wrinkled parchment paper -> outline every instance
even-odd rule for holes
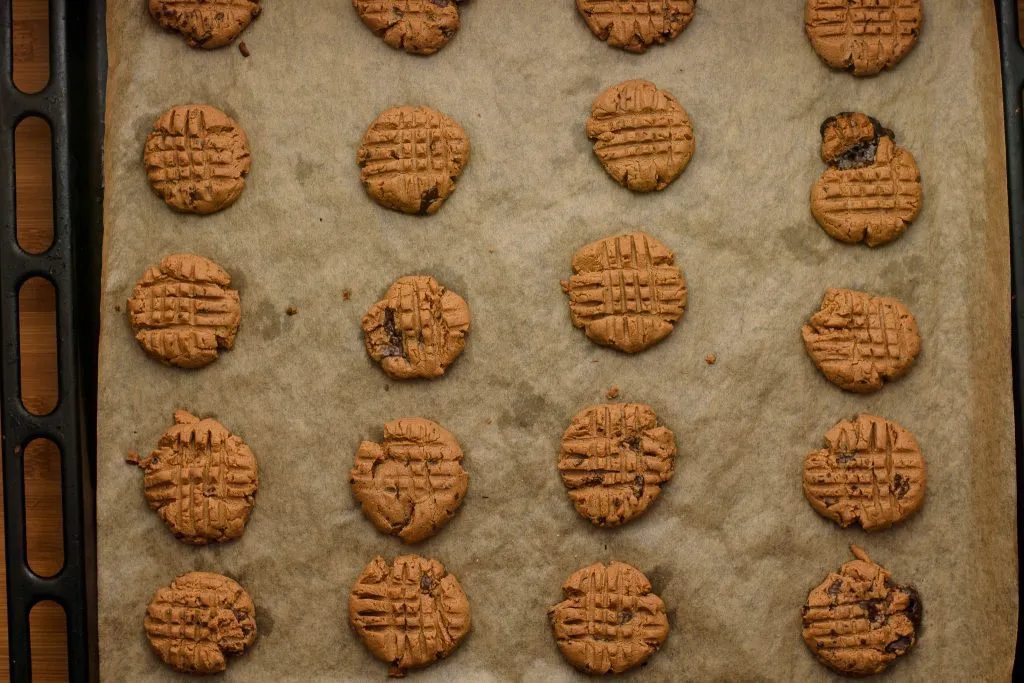
[[[359,511],[346,482],[358,441],[381,436],[384,421],[413,414],[431,417],[458,435],[471,477],[468,498],[453,522],[416,551],[441,559],[462,583],[473,605],[473,631],[455,655],[417,676],[417,680],[581,680],[556,650],[544,613],[571,572],[596,560],[624,559],[645,571],[670,609],[671,633],[663,649],[635,677],[647,680],[827,680],[801,640],[799,609],[811,588],[850,557],[847,546],[855,542],[923,595],[924,621],[919,645],[888,680],[998,680],[1010,677],[1017,607],[1006,201],[996,37],[991,2],[928,1],[921,42],[894,72],[862,80],[823,67],[802,32],[803,1],[701,0],[692,25],[673,43],[638,57],[607,47],[589,33],[570,0],[476,1],[463,8],[463,28],[447,48],[425,60],[390,49],[361,25],[347,0],[273,1],[243,37],[253,53],[196,51],[155,27],[138,0],[109,1],[110,66],[106,150],[107,211],[100,393],[99,533],[101,668],[106,681],[177,680],[147,648],[141,621],[152,592],[178,574],[196,569],[224,572],[243,583],[257,604],[260,638],[248,655],[232,661],[223,681],[382,680],[387,667],[370,656],[347,626],[347,595],[359,571],[376,553],[392,557],[410,549],[376,531]],[[140,471],[124,462],[126,452],[152,450],[178,407],[216,417],[245,439],[259,458],[262,488],[243,540],[198,550],[176,541],[143,501]],[[573,414],[617,386],[621,401],[648,402],[675,432],[680,452],[676,474],[646,516],[618,530],[597,530],[575,513],[555,469],[560,437]],[[647,229],[674,249],[690,285],[690,309],[669,339],[635,358],[594,346],[571,324],[560,284],[575,250],[592,239],[633,229]],[[903,238],[875,251],[836,243],[815,226],[807,205],[810,188],[820,171],[818,126],[826,116],[852,108],[877,116],[918,159],[924,181],[924,210]],[[841,529],[815,514],[801,494],[802,459],[835,421],[868,410],[896,420],[915,433],[929,464],[928,494],[920,514],[895,529],[873,534]],[[198,373],[166,368],[144,356],[130,333],[122,305],[144,267],[180,250],[209,256],[232,272],[242,297],[243,323],[235,349]],[[364,127],[389,105],[423,103],[456,117],[472,138],[472,157],[457,190],[435,218],[408,217],[379,208],[363,194],[354,157]],[[247,189],[233,208],[208,218],[173,214],[150,192],[139,159],[147,130],[164,108],[187,101],[214,104],[233,115],[250,137],[254,161]],[[907,377],[870,396],[846,394],[823,379],[803,350],[799,329],[829,286],[851,287],[901,298],[916,315],[924,339],[922,356]],[[639,197],[619,187],[602,171],[583,132],[591,101],[603,88],[635,76],[650,79],[677,95],[695,122],[696,153],[685,174],[663,193]],[[365,356],[358,319],[394,279],[412,273],[430,273],[468,299],[474,319],[467,350],[442,380],[393,383]]]

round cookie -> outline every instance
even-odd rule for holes
[[[577,9],[594,35],[611,46],[642,54],[651,44],[663,44],[677,37],[687,26],[693,18],[696,0],[576,0]]]
[[[910,50],[916,43],[922,20],[922,0],[807,0],[805,10],[805,29],[815,51],[830,66],[837,69],[849,69],[856,76],[874,75],[886,68],[893,68]]]
[[[646,576],[632,565],[614,561],[607,565],[597,563],[573,573],[562,586],[564,600],[548,610],[556,643],[564,656],[575,668],[589,674],[621,673],[642,664],[657,651],[667,638],[669,627],[665,604],[652,590],[652,586]]]
[[[872,561],[864,550],[855,545],[850,545],[855,560],[843,564],[838,573],[832,572],[810,592],[806,605],[802,607],[803,638],[808,647],[821,663],[837,672],[852,676],[865,676],[881,673],[897,658],[906,654],[916,643],[922,615],[921,601],[914,587],[894,584],[889,571]]]
[[[413,54],[430,55],[444,47],[460,28],[459,3],[466,0],[352,0],[354,7],[363,23],[390,46]]]
[[[191,104],[172,107],[157,120],[145,143],[143,163],[152,189],[172,209],[184,213],[211,214],[232,205],[242,193],[251,164],[250,148],[245,133],[232,118],[219,109],[206,105]]]
[[[230,288],[231,276],[211,260],[189,254],[178,254],[165,257],[158,266],[149,267],[138,282],[132,295],[128,300],[126,309],[137,340],[148,354],[166,364],[186,368],[199,368],[216,360],[219,349],[232,349],[241,319],[239,292]]]
[[[672,478],[677,451],[673,431],[659,424],[654,412],[648,405],[609,403],[586,407],[575,415],[562,438],[558,469],[577,512],[597,526],[608,528],[619,526],[644,513],[660,493],[662,485]]]
[[[361,504],[363,512],[381,532],[397,536],[407,543],[416,543],[432,536],[453,517],[464,499],[468,485],[468,475],[462,467],[463,453],[454,436],[439,425],[425,418],[415,417],[396,420],[385,424],[383,444],[364,440],[358,448],[350,480],[354,494]]]
[[[613,86],[602,93],[594,100],[590,117],[586,125],[587,136],[594,141],[594,151],[607,172],[621,185],[635,192],[647,192],[664,189],[687,167],[694,150],[694,134],[687,112],[672,94],[645,80],[629,80]]]
[[[880,530],[902,521],[914,513],[922,504],[926,487],[926,470],[924,458],[912,434],[895,422],[867,414],[861,414],[852,420],[842,420],[824,434],[825,448],[809,453],[804,460],[803,487],[805,495],[815,511],[845,527],[857,522],[866,530]]]
[[[382,206],[408,214],[431,215],[437,212],[445,201],[456,189],[456,180],[469,160],[470,144],[464,129],[451,118],[431,108],[403,106],[386,110],[368,127],[357,153],[357,162],[361,169],[360,179],[370,197]]]
[[[261,12],[260,0],[218,0],[214,3],[207,0],[148,0],[150,15],[165,29],[181,34],[188,44],[195,48],[212,49],[229,45]]]
[[[844,112],[825,120],[821,127],[822,144],[821,156],[829,168],[822,173],[811,190],[811,212],[825,232],[835,239],[850,243],[864,242],[871,247],[885,244],[899,237],[920,212],[923,196],[919,169],[911,153],[895,144],[895,135],[875,119],[861,113]]]
[[[379,555],[371,561],[359,576],[349,598],[349,618],[352,626],[364,644],[375,657],[391,665],[389,676],[403,676],[407,669],[424,667],[452,653],[470,631],[471,617],[469,600],[454,575],[449,574],[440,562],[414,555],[396,557],[392,565]]]
[[[203,572],[190,572],[173,580],[170,585],[159,589],[148,606],[144,622],[144,630],[152,648],[166,664],[181,672],[197,674],[210,674],[224,671],[227,664],[225,655],[240,655],[255,642],[257,634],[254,603],[244,589],[232,579],[218,574]]]
[[[572,261],[573,274],[569,280],[560,282],[562,289],[568,294],[571,320],[575,327],[584,329],[587,337],[595,343],[629,353],[637,353],[654,345],[666,337],[684,313],[687,303],[686,282],[668,247],[647,233],[635,232],[602,239],[584,246],[574,254]]]
[[[846,289],[831,288],[826,291],[820,308],[802,328],[802,335],[806,351],[819,369],[830,381],[845,390],[860,393],[874,392],[882,388],[883,382],[899,378],[906,373],[920,352],[921,340],[916,321],[908,309],[897,299],[873,296],[864,292]]]
[[[462,353],[470,324],[470,312],[467,304],[461,296],[447,289],[430,276],[405,276],[393,283],[382,300],[372,305],[362,319],[365,346],[370,357],[393,379],[432,378],[443,375],[448,366]]]
[[[198,545],[232,540],[242,536],[252,508],[259,481],[255,456],[245,443],[214,419],[200,419],[184,410],[174,412],[174,425],[161,437],[157,449],[144,458],[130,453],[128,460],[144,469],[144,495],[149,506],[158,513],[175,536],[186,543]]]

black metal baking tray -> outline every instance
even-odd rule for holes
[[[19,683],[32,680],[28,613],[39,600],[54,600],[67,614],[69,680],[98,681],[94,499],[97,359],[102,241],[102,151],[106,60],[104,0],[49,0],[50,34],[50,82],[41,92],[26,96],[12,85],[11,0],[0,0],[0,181],[0,216],[4,222],[0,243],[0,406],[2,410],[4,507],[11,681]],[[1024,52],[1019,37],[1017,0],[995,0],[998,23],[1005,113],[1010,227],[1011,232],[1013,371],[1016,425],[1018,533],[1024,528],[1024,457],[1021,370],[1024,366],[1024,348],[1019,337],[1024,311],[1018,297],[1024,296],[1024,127],[1021,110],[1024,85]],[[37,436],[53,440],[61,451],[65,566],[54,577],[40,578],[29,569],[26,552],[22,451]],[[21,403],[18,313],[18,289],[26,279],[38,276],[49,280],[56,290],[59,391],[57,407],[45,416],[29,414]],[[25,253],[16,242],[14,132],[18,122],[29,116],[40,116],[49,123],[52,133],[54,244],[39,256]],[[1018,614],[1017,652],[1021,652],[1024,623]],[[1015,665],[1015,674],[1024,672],[1024,665]]]
[[[2,333],[0,363],[5,540],[11,681],[19,682],[32,680],[28,616],[35,603],[51,599],[64,609],[67,621],[68,669],[71,682],[98,680],[94,511],[96,386],[102,232],[102,149],[106,61],[104,0],[49,0],[49,82],[41,92],[24,95],[12,82],[12,0],[0,0],[0,215],[4,224],[0,243],[0,329]],[[41,436],[54,442],[61,453],[64,566],[55,576],[44,578],[32,572],[27,562],[22,453],[30,441]],[[59,399],[53,412],[39,416],[29,413],[21,402],[18,304],[20,286],[30,277],[42,277],[55,286]],[[30,115],[47,120],[52,137],[53,244],[46,252],[35,255],[23,251],[17,243],[14,146],[16,125]]]

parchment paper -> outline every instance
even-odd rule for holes
[[[810,589],[847,559],[855,542],[923,595],[924,623],[918,648],[896,666],[890,680],[1007,680],[1012,660],[1017,606],[1005,172],[993,3],[929,0],[920,44],[894,72],[863,80],[830,70],[815,56],[802,30],[803,1],[700,0],[695,20],[677,41],[638,57],[608,47],[590,35],[570,0],[476,1],[463,8],[463,28],[445,50],[425,60],[390,49],[361,25],[347,0],[272,1],[243,38],[253,53],[193,51],[152,23],[138,0],[108,2],[110,63],[106,150],[107,213],[100,387],[98,500],[101,669],[110,682],[177,679],[148,649],[141,623],[150,595],[176,575],[197,568],[238,578],[257,604],[260,639],[246,656],[232,661],[223,681],[381,680],[387,668],[369,655],[347,625],[347,595],[359,571],[376,553],[392,557],[410,549],[376,531],[358,510],[346,481],[358,441],[381,436],[385,420],[423,414],[453,431],[463,445],[471,478],[468,498],[454,521],[415,551],[440,559],[457,575],[473,603],[473,632],[455,655],[425,671],[416,680],[581,680],[557,652],[545,615],[569,573],[596,560],[624,559],[645,571],[670,609],[671,637],[636,677],[648,680],[828,680],[801,640],[799,610]],[[177,407],[216,417],[245,439],[259,458],[262,488],[243,540],[199,550],[177,542],[143,501],[140,471],[124,462],[126,452],[152,450]],[[555,468],[560,438],[572,415],[617,385],[621,401],[648,402],[678,437],[677,475],[643,518],[611,532],[594,528],[574,512]],[[924,180],[924,211],[901,240],[877,250],[838,244],[816,227],[808,208],[809,189],[820,171],[818,126],[826,116],[851,108],[876,115],[918,159]],[[559,279],[568,277],[571,254],[589,240],[646,228],[673,248],[690,284],[690,309],[668,340],[635,358],[597,347],[571,326]],[[841,529],[813,512],[801,493],[802,458],[834,423],[863,410],[888,416],[914,432],[928,460],[928,495],[920,514],[895,529],[873,534]],[[198,373],[165,368],[145,356],[131,336],[122,305],[144,267],[180,250],[206,255],[230,270],[242,294],[243,322],[235,349]],[[455,193],[435,218],[406,217],[377,207],[359,186],[355,150],[368,122],[389,105],[427,103],[459,120],[472,139],[472,157]],[[235,207],[208,218],[172,214],[150,190],[139,162],[145,134],[163,109],[182,102],[212,103],[233,115],[250,137],[254,161],[247,188]],[[922,356],[907,377],[869,396],[846,394],[822,378],[803,350],[799,329],[829,286],[851,287],[901,298],[915,314],[924,339]],[[683,176],[663,193],[639,197],[619,187],[602,171],[583,132],[591,101],[603,88],[635,76],[650,79],[677,95],[695,122],[696,154]],[[474,319],[467,350],[442,380],[390,383],[364,352],[358,319],[397,276],[430,273],[468,299]]]

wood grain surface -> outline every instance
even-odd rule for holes
[[[36,441],[29,445],[24,455],[26,504],[28,511],[27,534],[30,566],[40,575],[52,575],[62,567],[60,472],[58,453],[50,442]],[[40,280],[31,280],[23,287],[19,299],[20,304],[23,399],[31,412],[45,413],[55,405],[57,394],[55,354],[54,295],[48,284]],[[48,247],[52,236],[49,153],[49,129],[42,120],[28,119],[19,126],[16,138],[16,160],[19,242],[27,251],[40,252]],[[22,91],[33,92],[43,88],[48,78],[47,0],[1,0],[14,2],[14,81]],[[59,606],[48,602],[35,607],[31,616],[31,632],[33,680],[46,683],[67,680],[65,619]],[[9,680],[7,620],[0,618],[0,680]],[[5,557],[0,553],[0,608],[6,616]],[[0,507],[0,526],[4,521]]]
[[[27,517],[26,531],[30,567],[39,575],[53,575],[63,565],[59,454],[51,442],[37,440],[28,445],[24,453],[24,470]],[[33,413],[46,413],[54,407],[57,398],[56,341],[54,318],[55,302],[53,290],[45,281],[34,279],[24,284],[19,297],[21,334],[23,402]],[[32,253],[46,251],[52,239],[52,215],[49,128],[43,120],[34,118],[23,121],[16,131],[17,223],[19,244]],[[45,86],[48,78],[48,24],[46,0],[13,0],[14,82],[22,91],[35,92]],[[66,623],[62,609],[53,602],[43,602],[34,608],[30,616],[33,681],[43,682],[66,681],[68,677],[66,659]],[[0,681],[9,679],[7,620],[0,620]],[[0,554],[0,606],[6,618],[5,558]]]

